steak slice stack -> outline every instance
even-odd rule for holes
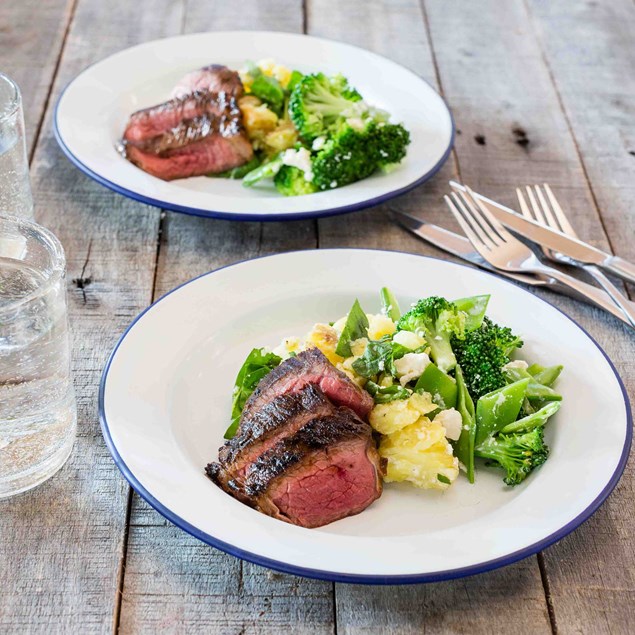
[[[126,158],[145,171],[164,180],[170,180],[192,176],[219,173],[242,165],[253,158],[253,149],[243,128],[242,117],[237,101],[244,91],[238,74],[223,66],[213,65],[189,74],[174,88],[178,96],[164,103],[135,112],[130,118],[123,135],[121,150]]]
[[[270,516],[304,527],[318,527],[362,511],[382,494],[380,461],[370,426],[357,415],[353,408],[367,416],[373,400],[345,375],[333,367],[318,349],[310,349],[284,362],[264,378],[245,406],[236,436],[220,448],[218,461],[207,465],[206,473],[220,487],[239,500]]]

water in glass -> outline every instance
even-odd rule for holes
[[[70,373],[70,356],[63,271],[63,252],[54,237],[29,221],[0,217],[0,498],[24,491],[44,481],[59,469],[69,456],[74,441],[76,425],[76,408]],[[61,271],[59,262],[45,262],[50,241],[62,259]]]

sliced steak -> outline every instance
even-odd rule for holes
[[[314,419],[293,435],[285,438],[261,455],[247,468],[244,491],[255,508],[266,514],[285,521],[308,528],[318,527],[360,512],[381,496],[382,488],[380,461],[372,436],[370,426],[359,419],[348,409],[340,408],[336,414]]]
[[[362,419],[366,419],[374,404],[372,397],[358,386],[343,373],[334,367],[319,349],[312,348],[286,360],[262,379],[244,407],[241,421],[248,418],[270,401],[279,395],[298,392],[309,384],[317,385],[326,396],[336,404],[349,407]]]
[[[172,98],[181,98],[191,93],[198,91],[208,91],[218,93],[223,92],[234,97],[239,98],[243,93],[243,86],[239,74],[223,65],[213,64],[191,72],[181,79],[174,88],[171,95]]]
[[[249,141],[242,134],[228,137],[215,133],[198,141],[177,149],[169,150],[159,154],[147,153],[133,146],[127,146],[125,150],[126,158],[149,174],[168,181],[176,179],[218,173],[243,165],[253,157],[253,149]]]
[[[207,469],[208,473],[218,485],[230,493],[241,492],[244,486],[244,477],[247,467],[263,453],[287,436],[292,435],[314,418],[335,414],[338,410],[323,394],[319,389],[312,385],[308,385],[298,393],[278,396],[247,419],[243,418],[235,436],[220,448],[218,463],[212,463]]]

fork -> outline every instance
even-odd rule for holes
[[[527,218],[568,235],[573,238],[579,238],[569,222],[550,187],[545,183],[542,188],[538,185],[534,185],[533,189],[527,185],[525,189],[530,202],[529,206],[521,189],[516,189],[517,196],[522,214]],[[546,257],[553,261],[580,267],[594,279],[608,294],[624,313],[632,325],[635,326],[635,310],[630,301],[609,279],[597,266],[579,263],[556,251],[543,247],[541,248]]]
[[[544,264],[529,247],[512,235],[487,209],[474,195],[471,189],[465,185],[465,192],[454,192],[449,196],[444,196],[444,200],[467,236],[481,256],[497,269],[517,273],[530,273],[542,278],[551,278],[572,289],[584,297],[589,297],[588,284],[555,268]],[[624,319],[624,314],[616,304],[607,309],[616,316]]]

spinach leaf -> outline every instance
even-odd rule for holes
[[[352,356],[350,344],[354,341],[368,336],[368,328],[369,324],[368,319],[357,299],[355,301],[348,315],[346,322],[339,339],[336,349],[336,354],[342,357],[348,357]]]
[[[261,348],[262,349],[253,349],[247,357],[238,374],[235,383],[232,395],[232,418],[231,423],[223,436],[227,439],[231,439],[235,435],[239,422],[242,411],[247,400],[251,395],[262,378],[281,363],[282,359],[278,356]]]
[[[365,384],[365,388],[373,397],[376,404],[387,403],[396,400],[409,398],[411,394],[407,389],[397,384],[389,386],[381,386],[370,380]]]
[[[367,378],[373,378],[381,372],[385,372],[396,377],[396,370],[394,364],[393,346],[392,342],[385,340],[370,341],[367,346],[363,355],[353,362],[352,366],[356,373],[361,376]]]

